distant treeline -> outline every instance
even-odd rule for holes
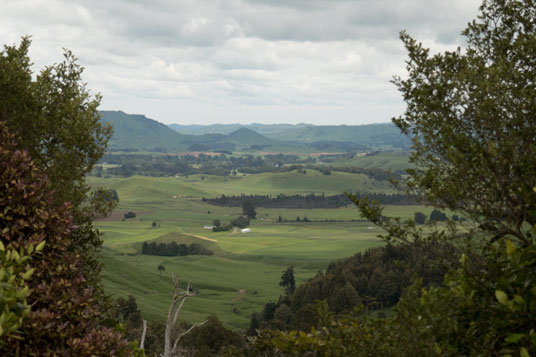
[[[308,195],[290,195],[280,194],[276,196],[266,195],[251,195],[229,196],[223,195],[217,198],[207,198],[203,197],[203,202],[219,206],[240,207],[246,202],[252,202],[256,207],[273,208],[298,208],[302,209],[323,208],[336,208],[343,207],[352,203],[345,194],[326,196],[323,194],[316,195],[313,193]],[[416,203],[412,197],[406,195],[400,194],[366,193],[368,194],[356,194],[360,197],[368,196],[372,200],[379,200],[382,204],[401,205],[412,205]]]
[[[406,172],[403,170],[399,170],[395,172],[390,172],[377,168],[371,168],[349,167],[341,167],[325,166],[320,167],[315,168],[324,173],[334,171],[345,172],[350,173],[363,174],[367,175],[369,178],[380,181],[390,181],[391,177],[397,180],[401,179],[401,175]]]
[[[238,173],[251,173],[272,172],[280,170],[286,165],[314,163],[314,159],[310,158],[302,159],[295,155],[280,154],[261,156],[248,155],[239,157],[226,155],[222,152],[222,155],[207,155],[203,154],[195,155],[154,155],[132,154],[105,154],[99,162],[118,166],[105,169],[98,165],[93,173],[97,176],[113,175],[126,177],[134,175],[159,176],[165,176],[202,174],[224,176],[232,175]]]
[[[142,254],[150,255],[165,256],[175,256],[198,255],[213,255],[213,253],[210,249],[206,248],[201,245],[197,243],[193,243],[189,245],[183,244],[177,244],[176,242],[166,243],[160,243],[152,242],[150,243],[144,242],[142,246]]]
[[[316,159],[312,158],[301,158],[295,155],[278,154],[261,156],[248,155],[244,156],[234,156],[223,153],[219,155],[208,155],[204,154],[180,156],[176,155],[142,154],[130,154],[105,154],[99,162],[118,166],[105,168],[99,165],[91,172],[98,177],[115,176],[128,177],[133,175],[156,176],[172,176],[179,175],[183,176],[199,174],[226,176],[242,173],[252,174],[266,172],[285,172],[296,171],[305,174],[310,170],[318,170],[326,175],[330,175],[332,171],[336,171],[361,174],[366,174],[370,179],[388,181],[392,175],[396,180],[405,172],[400,170],[393,173],[377,168],[341,167],[315,165]]]

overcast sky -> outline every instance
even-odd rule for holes
[[[389,82],[393,75],[404,75],[406,54],[397,34],[404,29],[434,51],[452,50],[464,44],[460,32],[477,13],[481,0],[195,0],[0,0],[0,44],[16,44],[24,34],[32,35],[33,42],[30,55],[37,71],[44,65],[61,61],[64,47],[72,50],[85,68],[83,78],[92,92],[104,95],[100,109],[142,114],[167,124],[253,123],[361,124],[387,121],[403,112],[404,104],[396,88]]]

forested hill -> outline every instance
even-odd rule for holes
[[[193,135],[212,134],[228,134],[241,128],[245,128],[256,132],[268,138],[281,141],[313,144],[318,147],[320,143],[351,143],[366,146],[388,145],[401,148],[410,146],[410,142],[400,131],[394,124],[388,123],[361,125],[327,125],[317,126],[309,124],[254,124],[249,125],[235,124],[191,125],[170,124],[169,127],[180,133]]]
[[[114,133],[108,147],[110,151],[178,152],[201,151],[233,151],[260,152],[258,151],[291,153],[300,152],[353,152],[370,151],[382,147],[389,147],[401,149],[409,147],[409,140],[392,124],[382,124],[351,126],[317,126],[305,124],[292,125],[288,124],[277,124],[271,125],[253,124],[249,125],[231,124],[227,125],[219,124],[207,126],[183,126],[175,124],[168,126],[142,115],[133,115],[118,111],[100,111],[101,121],[105,123],[111,123],[114,129]],[[195,133],[200,135],[191,135]]]
[[[305,123],[297,124],[265,124],[254,123],[250,124],[222,124],[202,125],[190,124],[192,125],[171,124],[167,126],[178,132],[185,134],[192,135],[219,134],[226,135],[238,130],[238,129],[243,128],[249,129],[263,135],[267,136],[271,134],[278,134],[287,130],[312,126],[312,124],[303,124]]]
[[[127,114],[121,111],[100,111],[101,122],[105,123],[109,123],[113,126],[114,132],[108,147],[110,151],[122,151],[126,149],[130,151],[187,151],[188,147],[186,143],[188,136],[177,132],[157,121],[148,118],[143,115],[133,115]]]
[[[279,140],[292,141],[307,143],[323,142],[327,141],[348,142],[369,146],[370,145],[390,145],[398,147],[409,147],[410,143],[409,139],[401,133],[399,129],[394,124],[388,123],[380,124],[358,125],[343,125],[337,126],[333,125],[315,126],[297,127],[280,132],[276,134],[266,134],[267,137],[277,136]]]
[[[188,135],[180,133],[159,122],[141,115],[127,114],[120,111],[100,111],[101,122],[113,125],[114,133],[109,144],[109,151],[131,151],[164,152],[212,151],[225,150],[232,151],[237,150],[259,150],[265,148],[281,146],[283,144],[276,140],[267,138],[251,130],[244,128],[240,128],[226,135],[220,134]]]

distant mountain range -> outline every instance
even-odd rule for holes
[[[318,126],[307,124],[251,124],[247,125],[237,124],[187,125],[172,124],[168,126],[148,118],[143,115],[133,115],[118,111],[101,111],[101,121],[105,123],[111,123],[114,129],[114,134],[109,144],[109,151],[187,152],[192,151],[229,151],[256,152],[260,151],[275,152],[312,152],[316,151],[333,152],[361,151],[378,149],[382,147],[391,148],[407,148],[410,144],[409,140],[392,124],[377,124],[353,126]]]

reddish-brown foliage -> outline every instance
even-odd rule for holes
[[[94,290],[81,273],[81,260],[79,254],[69,249],[71,231],[75,229],[72,224],[69,202],[59,205],[55,204],[47,177],[34,165],[26,152],[17,149],[12,135],[8,133],[5,125],[0,122],[0,239],[7,248],[17,248],[46,241],[45,247],[41,254],[33,259],[30,264],[36,271],[28,282],[30,290],[28,301],[31,311],[17,334],[11,335],[5,343],[0,345],[0,355],[42,356],[48,355],[83,356],[98,355],[106,356],[131,355],[132,348],[120,333],[100,325],[105,318],[95,296]]]

